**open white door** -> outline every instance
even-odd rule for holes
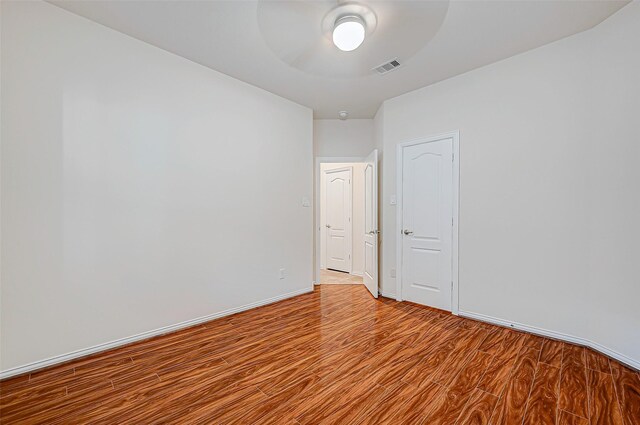
[[[365,174],[364,178],[365,184],[365,224],[364,247],[364,263],[363,282],[367,288],[375,298],[378,298],[378,238],[379,234],[378,225],[378,212],[377,203],[378,183],[377,170],[378,154],[377,150],[374,150],[365,160]]]

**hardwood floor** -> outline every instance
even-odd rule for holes
[[[255,424],[481,424],[640,425],[640,374],[585,348],[465,319],[430,309],[384,299],[374,300],[361,285],[325,285],[305,295],[166,335],[0,383],[0,423],[5,424],[80,424],[91,423],[132,424],[162,423]]]

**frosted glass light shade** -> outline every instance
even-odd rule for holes
[[[362,44],[365,38],[365,28],[363,20],[356,16],[347,16],[337,20],[333,32],[333,42],[339,49],[346,52],[355,50],[357,48]]]

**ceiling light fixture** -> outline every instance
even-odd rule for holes
[[[348,117],[348,112],[343,110],[344,111],[339,111],[338,115],[340,120],[346,120]]]
[[[335,22],[335,25],[333,31],[333,42],[340,50],[348,52],[357,49],[364,41],[366,32],[364,19],[356,15],[349,15],[338,18]]]

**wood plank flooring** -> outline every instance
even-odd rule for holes
[[[74,424],[97,423],[124,424],[413,424],[436,425],[475,424],[640,425],[640,374],[585,348],[457,317],[435,310],[385,299],[374,300],[361,285],[321,285],[312,293],[34,373],[0,382],[0,423],[5,424]]]

